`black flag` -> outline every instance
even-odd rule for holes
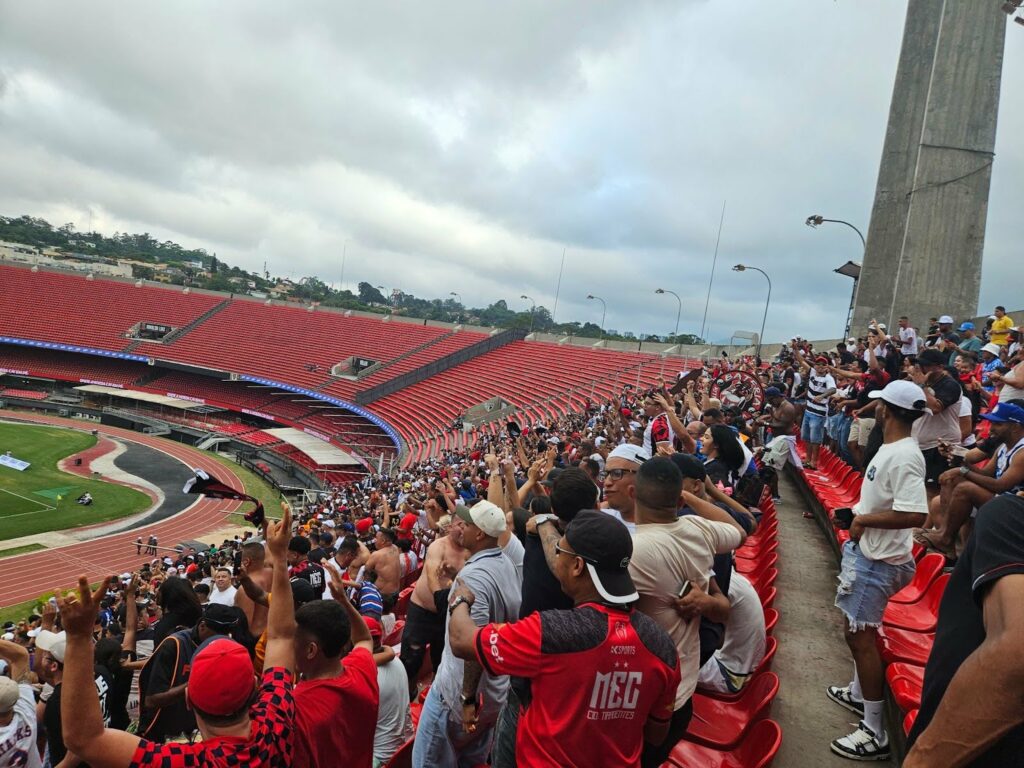
[[[211,498],[249,501],[255,504],[255,509],[244,515],[245,519],[253,524],[257,529],[261,528],[265,518],[265,513],[262,503],[254,497],[238,491],[222,482],[201,469],[194,469],[194,476],[187,481],[183,489],[184,493],[200,494]]]

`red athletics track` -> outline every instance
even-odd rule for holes
[[[0,607],[31,600],[52,589],[76,585],[78,576],[84,574],[92,583],[105,576],[134,570],[153,558],[136,554],[135,539],[141,535],[145,541],[150,534],[157,534],[159,547],[167,547],[223,526],[228,514],[240,506],[239,502],[199,498],[196,503],[169,519],[143,527],[67,546],[0,559]],[[233,487],[243,489],[241,481],[231,469],[212,459],[205,453],[179,443],[119,428],[36,414],[0,410],[0,416],[11,420],[100,432],[107,435],[149,446],[177,459],[188,466],[205,469]]]

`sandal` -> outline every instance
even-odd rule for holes
[[[939,546],[930,534],[937,534],[937,531],[926,531],[922,530],[919,537],[915,535],[915,540],[924,545],[930,550],[937,552],[945,557],[947,561],[954,562],[957,560],[955,545],[949,549]]]

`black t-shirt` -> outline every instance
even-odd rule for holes
[[[44,708],[43,722],[50,754],[50,765],[55,765],[66,757],[67,749],[63,741],[61,717],[61,702],[62,684],[57,684],[54,689]],[[98,694],[103,721],[106,726],[110,725],[109,695],[112,684],[112,677],[105,667],[96,664],[94,668],[94,684]],[[79,768],[89,768],[88,764],[82,763]]]
[[[940,607],[934,645],[926,667],[920,711],[909,736],[908,749],[931,721],[953,677],[961,665],[986,639],[983,615],[983,602],[990,587],[1004,576],[1024,573],[1024,498],[1003,494],[985,504],[978,513],[973,533],[947,584]],[[1024,725],[1017,725],[996,742],[992,747],[969,764],[976,767],[1019,766],[1024,749]],[[996,669],[992,685],[1003,685]]]
[[[196,727],[195,717],[183,698],[167,706],[159,708],[149,708],[145,706],[146,696],[165,692],[174,687],[187,683],[189,666],[199,640],[191,630],[174,633],[158,645],[142,670],[139,683],[140,693],[140,713],[138,735],[153,741],[162,741],[167,737],[193,733]]]
[[[291,578],[300,578],[309,582],[317,594],[321,594],[326,587],[325,571],[322,565],[307,560],[298,564],[291,570]]]

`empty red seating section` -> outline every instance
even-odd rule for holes
[[[48,393],[39,391],[11,388],[0,390],[0,397],[4,397],[17,398],[25,400],[43,400],[47,398]]]
[[[109,359],[101,357],[10,345],[0,345],[0,371],[5,370],[16,372],[27,371],[28,375],[59,380],[77,382],[88,380],[128,386],[145,374],[152,372],[152,368],[143,363]]]
[[[249,300],[236,299],[223,309],[171,344],[153,353],[162,358],[222,370],[247,374],[314,389],[328,382],[331,366],[356,355],[382,361],[391,360],[416,347],[445,335],[446,329],[398,321],[383,322],[383,318],[347,317],[341,312],[320,310],[311,312],[299,307],[269,306]],[[343,381],[337,388],[350,394],[357,388],[354,382],[347,387]]]
[[[81,345],[108,350],[122,350],[133,341],[123,335],[135,324],[145,321],[179,327],[185,325],[223,301],[223,297],[193,293],[185,294],[182,290],[151,287],[136,288],[133,283],[99,279],[88,281],[83,277],[0,265],[0,284],[6,297],[0,317],[0,334],[19,338]]]

